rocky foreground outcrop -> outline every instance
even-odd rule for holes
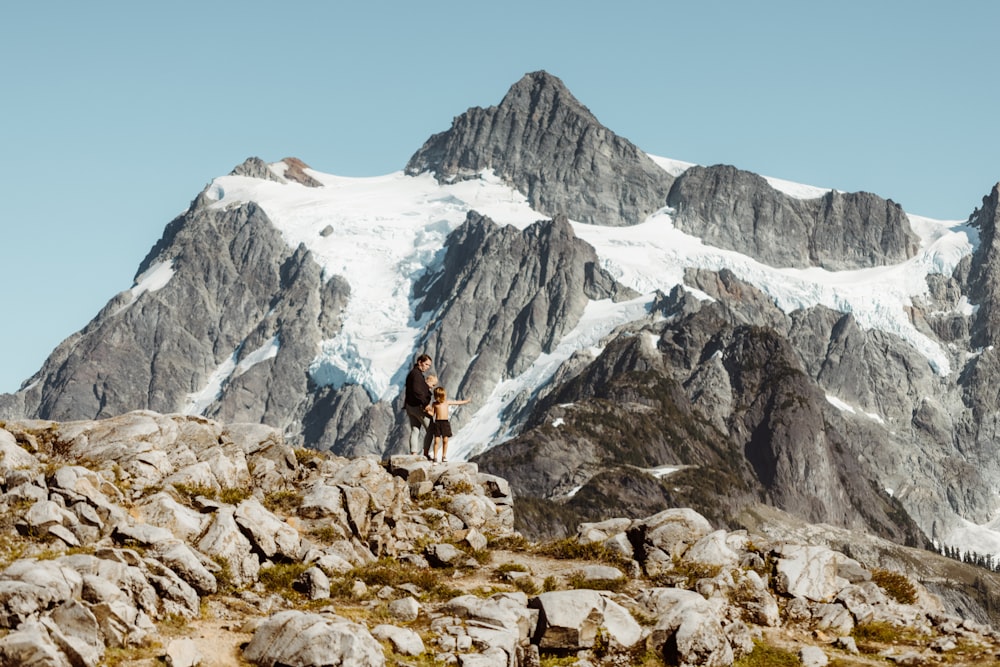
[[[986,623],[957,615],[953,604],[901,572],[892,572],[821,544],[795,543],[768,531],[718,530],[692,509],[674,508],[643,518],[616,518],[580,526],[575,538],[546,545],[529,545],[513,531],[513,499],[505,479],[481,473],[473,463],[434,464],[415,456],[339,458],[287,446],[278,431],[261,425],[225,425],[202,418],[138,411],[98,422],[0,422],[0,520],[7,536],[0,551],[0,665],[97,666],[114,654],[115,664],[223,665],[362,665],[434,663],[502,667],[539,664],[544,656],[576,656],[577,664],[727,665],[763,647],[779,632],[806,664],[822,664],[833,655],[848,665],[859,651],[876,652],[895,661],[974,660],[1000,653],[1000,637]],[[189,629],[220,620],[244,638],[220,659],[205,648],[222,639]],[[876,638],[873,627],[895,638],[895,645]]]

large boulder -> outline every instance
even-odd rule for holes
[[[539,617],[532,643],[543,649],[572,650],[593,648],[599,632],[607,637],[612,647],[627,648],[639,641],[642,635],[641,628],[628,611],[598,591],[580,589],[543,593],[529,601],[529,607],[539,610]]]
[[[841,553],[822,546],[816,546],[784,544],[775,550],[778,557],[776,565],[775,585],[779,593],[795,597],[801,597],[814,602],[831,602],[836,598],[837,594],[852,582],[841,574],[864,571],[859,563]]]
[[[715,607],[696,592],[681,589],[665,588],[646,589],[636,600],[657,620],[648,640],[649,645],[670,664],[682,667],[729,667],[735,659],[721,620]]]
[[[342,665],[350,665],[354,667],[382,667],[386,664],[382,647],[365,627],[338,616],[328,616],[290,610],[274,614],[259,625],[243,653],[244,658],[254,664],[263,667],[295,666],[300,667],[332,667]]]

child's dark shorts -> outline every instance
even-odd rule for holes
[[[431,428],[435,437],[453,437],[452,429],[449,420],[437,420],[431,423]]]

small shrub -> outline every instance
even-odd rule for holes
[[[912,604],[916,602],[917,594],[916,588],[906,576],[898,572],[876,568],[872,573],[872,581],[878,585],[886,594],[897,602],[903,604]]]
[[[567,583],[570,589],[582,589],[603,590],[615,592],[620,592],[625,588],[628,582],[626,578],[612,579],[588,579],[579,571],[574,571],[567,578]]]
[[[438,495],[419,502],[423,508],[436,509],[446,512],[453,499],[451,495],[443,494],[445,495]]]
[[[190,484],[178,482],[172,485],[175,490],[185,502],[191,502],[196,496],[203,496],[210,499],[217,499],[218,491],[211,486],[198,484]]]
[[[236,505],[245,500],[251,496],[251,489],[248,487],[228,487],[221,490],[218,495],[218,500],[226,504]]]
[[[548,592],[558,590],[559,587],[558,580],[555,576],[549,575],[544,578],[542,587],[544,592]]]
[[[370,588],[378,589],[384,586],[398,587],[403,584],[412,584],[423,590],[427,597],[435,599],[449,599],[461,595],[462,591],[447,585],[446,581],[453,572],[449,568],[425,569],[401,563],[391,558],[382,558],[375,562],[357,567],[348,572],[330,588],[339,595],[349,592],[354,580],[359,579]]]
[[[325,456],[317,450],[303,447],[298,447],[294,449],[294,453],[297,462],[300,466],[315,465]]]
[[[598,560],[604,546],[595,542],[583,544],[574,538],[564,538],[557,540],[540,543],[535,547],[535,553],[546,556],[559,559],[571,559]]]
[[[235,579],[228,559],[220,555],[215,555],[211,558],[220,569],[213,573],[217,584],[217,593],[224,594],[235,592],[236,588]]]
[[[873,621],[860,625],[856,625],[851,634],[857,642],[885,644],[900,640],[901,636],[901,630],[890,623],[883,621]]]
[[[700,579],[717,577],[721,570],[721,566],[682,560],[678,558],[674,558],[671,569],[666,572],[649,577],[652,584],[659,586],[693,588],[695,583]]]
[[[56,456],[60,458],[66,458],[69,453],[70,443],[61,439],[59,433],[59,423],[52,423],[42,428],[29,428],[20,433],[14,434],[19,445],[33,454],[40,454]]]
[[[355,599],[352,589],[356,579],[345,577],[343,578],[337,578],[332,580],[330,589],[331,599],[326,602],[331,602],[337,600],[343,601]]]
[[[341,530],[331,525],[326,525],[313,528],[307,534],[316,541],[320,543],[328,544],[343,537],[343,534]]]
[[[189,626],[189,619],[182,614],[172,613],[166,616],[158,622],[158,629],[166,631],[170,634],[185,634]]]
[[[796,654],[786,650],[759,642],[755,642],[754,648],[751,652],[733,663],[735,667],[797,667],[802,664]]]
[[[564,539],[543,543],[536,546],[534,550],[537,554],[559,559],[596,561],[616,566],[623,567],[627,565],[627,561],[622,554],[608,549],[601,543],[593,542],[584,544],[579,542],[576,538],[564,538]]]
[[[538,586],[531,577],[520,577],[511,582],[514,587],[530,596],[536,595],[540,592]]]
[[[460,480],[448,486],[449,491],[456,494],[471,494],[475,492],[475,488],[471,483],[466,480]]]
[[[921,631],[913,627],[897,626],[885,621],[873,621],[868,623],[857,625],[852,632],[852,636],[856,641],[859,649],[862,653],[873,654],[880,653],[886,645],[907,644],[918,646],[926,644],[927,638]]]
[[[532,545],[522,534],[515,534],[513,535],[507,535],[499,537],[490,537],[488,544],[489,548],[495,550],[503,550],[519,552],[528,551]]]
[[[292,588],[300,575],[310,566],[305,563],[298,562],[294,563],[283,563],[275,564],[269,567],[262,568],[259,573],[259,582],[270,592],[278,593],[287,597],[297,597],[299,593]]]
[[[266,508],[273,512],[280,511],[289,512],[293,511],[301,504],[302,496],[299,492],[292,490],[279,490],[266,495],[263,503]]]
[[[492,552],[487,549],[478,549],[472,551],[470,554],[475,561],[481,565],[488,565],[492,560]]]
[[[101,664],[107,667],[122,667],[126,665],[138,664],[139,660],[154,660],[159,655],[163,653],[162,646],[159,642],[154,642],[147,646],[119,648],[120,647],[108,647],[105,652],[103,661]]]
[[[528,568],[521,563],[509,562],[500,565],[496,568],[496,572],[499,576],[509,572],[528,572]]]
[[[645,612],[640,609],[631,609],[630,611],[635,621],[645,627],[652,627],[656,626],[659,620],[657,616]]]

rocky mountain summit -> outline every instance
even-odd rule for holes
[[[473,108],[456,118],[448,131],[434,135],[409,160],[405,172],[413,175],[429,172],[442,181],[476,177],[483,169],[491,169],[526,195],[535,210],[549,216],[563,215],[582,222],[606,225],[634,225],[663,206],[673,178],[630,142],[607,129],[573,96],[559,79],[545,72],[535,72],[526,75],[512,87],[497,107]]]
[[[32,420],[0,423],[0,517],[8,534],[0,551],[0,664],[63,667],[163,664],[185,666],[457,665],[510,667],[549,664],[610,665],[733,665],[743,660],[798,659],[808,665],[860,665],[883,659],[900,664],[983,664],[1000,656],[1000,635],[990,629],[991,615],[970,593],[996,575],[943,557],[830,527],[801,524],[763,506],[745,516],[748,528],[724,531],[690,508],[668,509],[644,518],[619,518],[581,525],[571,539],[533,545],[513,530],[512,496],[506,481],[465,462],[435,464],[415,456],[342,458],[291,446],[271,427],[140,411],[105,420],[66,422]]]

